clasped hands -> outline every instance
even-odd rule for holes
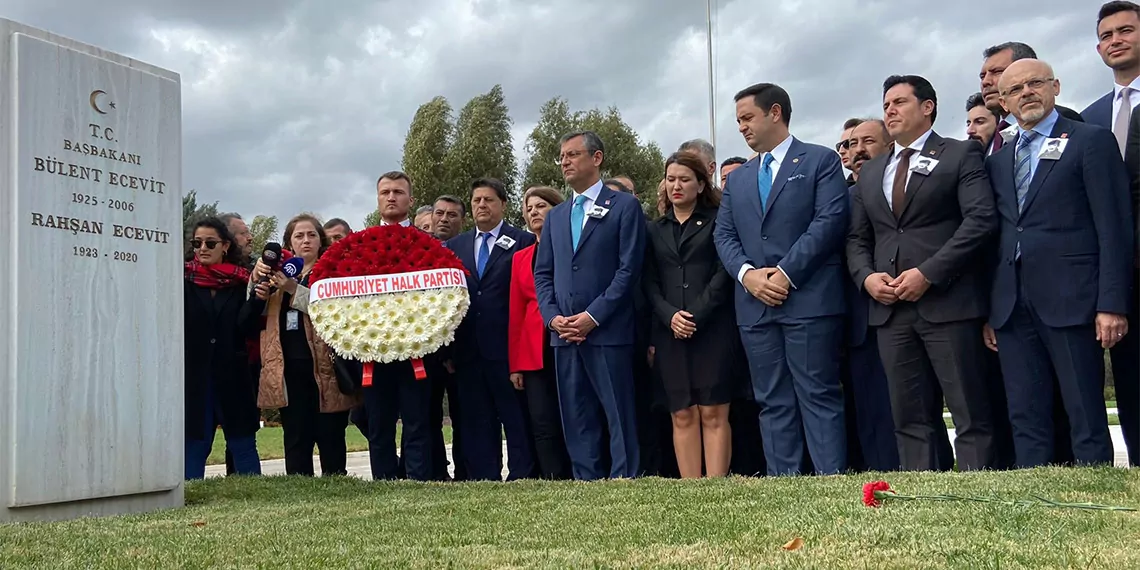
[[[902,272],[898,277],[892,278],[888,273],[882,272],[870,274],[864,281],[864,288],[873,299],[884,305],[891,305],[900,300],[912,302],[917,302],[932,285],[916,267]]]
[[[550,326],[559,336],[562,340],[573,343],[578,344],[582,343],[590,332],[595,329],[597,325],[591,317],[584,311],[570,317],[565,317],[560,315],[551,320]]]
[[[749,269],[743,276],[742,283],[748,292],[765,304],[771,307],[778,307],[786,300],[790,290],[790,283],[782,271],[778,268],[771,267],[769,268]]]
[[[290,294],[295,294],[297,287],[297,282],[286,276],[280,271],[274,271],[260,260],[258,260],[255,265],[251,275],[251,281],[255,283],[254,292],[257,298],[261,300],[267,300],[273,287]],[[269,276],[268,280],[264,282],[260,281],[267,275]]]

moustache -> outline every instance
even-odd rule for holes
[[[859,151],[851,158],[852,162],[863,162],[871,160],[869,154],[863,151]]]

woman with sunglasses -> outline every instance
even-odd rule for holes
[[[241,266],[240,251],[226,226],[219,219],[211,217],[196,223],[192,240],[193,258],[185,263],[184,313],[185,319],[185,479],[200,479],[204,477],[206,461],[211,452],[217,426],[221,425],[237,474],[256,475],[262,473],[255,438],[260,419],[254,384],[247,365],[246,340],[256,334],[257,322],[243,314],[249,271]]]
[[[266,325],[261,334],[262,367],[258,397],[260,408],[281,410],[286,474],[315,475],[313,460],[314,444],[319,450],[322,475],[346,475],[347,453],[345,435],[349,410],[362,403],[358,391],[346,395],[339,387],[330,348],[315,334],[307,312],[309,295],[308,282],[309,274],[317,260],[331,244],[320,221],[311,215],[301,214],[289,221],[284,234],[289,250],[305,261],[297,281],[258,260],[252,273],[253,299],[249,307],[260,315],[264,307]]]

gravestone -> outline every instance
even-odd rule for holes
[[[184,401],[180,78],[175,73],[11,21],[0,19],[0,468],[0,521],[52,520],[137,512],[183,505]]]

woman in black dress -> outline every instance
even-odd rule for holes
[[[700,478],[703,460],[709,478],[727,475],[731,456],[731,431],[728,421],[730,402],[733,396],[740,352],[732,299],[734,283],[719,259],[713,240],[713,232],[721,193],[710,181],[701,159],[689,153],[676,153],[667,160],[665,184],[667,201],[665,215],[648,225],[644,285],[655,316],[650,338],[656,350],[655,361],[672,416],[674,448],[682,478]]]

